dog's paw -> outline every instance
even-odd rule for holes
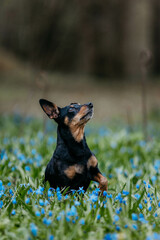
[[[100,182],[99,185],[99,187],[101,191],[102,194],[103,192],[108,190],[108,180],[104,177],[103,177]]]

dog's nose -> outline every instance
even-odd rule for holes
[[[93,108],[93,104],[90,102],[89,101],[88,106],[91,108]]]

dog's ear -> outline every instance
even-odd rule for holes
[[[57,119],[59,116],[59,110],[57,106],[53,103],[44,99],[40,99],[39,102],[43,110],[48,116],[50,119]]]

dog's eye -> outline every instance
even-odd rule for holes
[[[75,109],[75,107],[70,107],[68,111],[71,112],[73,112]]]

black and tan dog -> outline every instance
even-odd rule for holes
[[[67,106],[62,108],[58,107],[53,103],[43,99],[40,99],[40,104],[45,113],[47,114],[50,119],[54,119],[58,124],[57,135],[57,145],[53,155],[45,171],[45,181],[49,181],[51,187],[55,188],[60,187],[60,189],[69,188],[69,190],[73,189],[78,190],[80,186],[85,190],[87,189],[91,181],[96,181],[99,183],[99,187],[102,192],[107,189],[107,180],[100,172],[98,167],[98,163],[96,158],[87,145],[85,136],[84,131],[85,124],[90,120],[93,114],[93,104],[91,103],[81,105],[77,103],[72,103]]]

